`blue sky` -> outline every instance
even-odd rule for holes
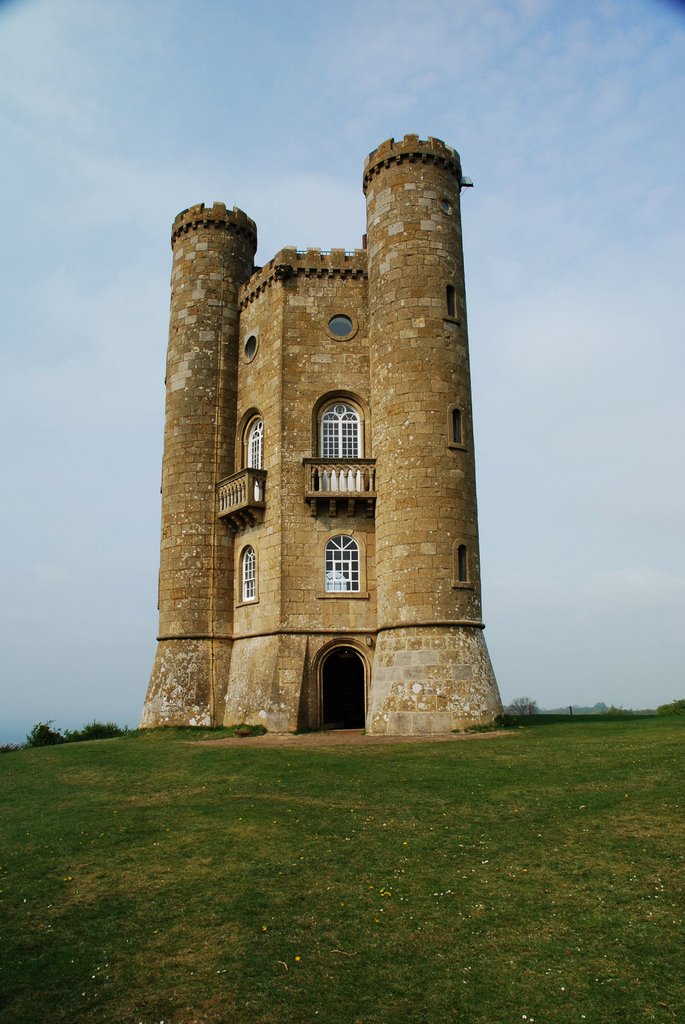
[[[0,576],[0,741],[19,738],[39,719],[70,728],[96,717],[136,725],[154,655],[170,225],[175,213],[195,202],[221,200],[244,209],[259,225],[261,263],[285,245],[355,248],[364,230],[362,159],[383,139],[411,132],[438,136],[457,148],[475,187],[464,195],[463,212],[473,379],[486,636],[504,700],[524,693],[545,706],[602,701],[648,707],[685,694],[685,459],[683,288],[685,140],[685,8],[668,0],[452,0],[272,3],[58,0],[0,2],[0,110],[4,214],[1,437],[3,570]]]

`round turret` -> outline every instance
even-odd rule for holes
[[[459,154],[439,140],[408,135],[398,142],[390,138],[366,159],[364,177],[367,210],[371,393],[373,411],[373,453],[377,461],[376,555],[380,673],[397,687],[396,699],[386,700],[384,685],[377,689],[369,724],[374,731],[412,731],[420,729],[421,713],[428,731],[439,731],[449,723],[444,716],[427,725],[429,709],[452,714],[452,721],[492,718],[499,699],[482,640],[480,581],[470,382],[459,199],[462,178]],[[454,673],[454,663],[471,678],[483,677],[485,698],[479,705]],[[405,730],[396,716],[388,727],[388,715],[409,714]]]
[[[257,241],[255,223],[241,211],[216,202],[211,208],[198,203],[176,216],[172,231],[173,266],[169,341],[167,356],[165,433],[162,481],[162,533],[159,584],[160,640],[143,716],[143,724],[208,724],[216,715],[213,686],[222,655],[220,645],[230,643],[232,577],[231,542],[224,524],[217,522],[217,481],[231,472],[235,422],[238,345],[238,289],[252,274]]]
[[[461,167],[457,153],[438,140],[409,135],[398,143],[388,140],[370,154],[365,168],[368,232],[371,378],[378,488],[384,494],[377,511],[379,622],[480,619],[480,592],[469,369],[459,202]]]

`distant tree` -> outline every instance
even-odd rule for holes
[[[666,716],[677,715],[685,715],[685,699],[677,699],[669,703],[657,707],[657,714]]]
[[[526,697],[517,697],[507,706],[506,711],[511,714],[517,715],[532,714],[537,714],[539,709],[536,701]]]
[[[46,723],[42,722],[35,724],[26,738],[26,744],[30,747],[37,747],[49,745],[53,745],[65,742],[65,739],[61,732],[52,728],[54,722],[51,720]]]

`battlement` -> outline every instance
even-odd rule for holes
[[[347,251],[341,248],[326,250],[315,248],[300,251],[293,247],[286,247],[279,251],[274,258],[254,274],[239,290],[239,307],[242,309],[275,280],[283,280],[299,275],[306,277],[329,277],[335,275],[346,277],[367,277],[367,251],[362,249]]]
[[[228,209],[224,203],[216,202],[209,208],[204,203],[196,204],[187,209],[182,211],[175,217],[172,228],[171,241],[172,247],[181,235],[202,226],[214,226],[218,228],[231,230],[248,238],[253,242],[255,249],[257,244],[257,228],[255,222],[242,211],[236,207]]]
[[[442,140],[429,136],[426,140],[422,140],[416,134],[407,134],[398,143],[392,137],[382,143],[367,156],[364,166],[363,188],[366,193],[370,179],[392,163],[411,162],[420,161],[424,163],[433,162],[451,170],[460,183],[462,176],[460,158],[456,150],[446,145]]]

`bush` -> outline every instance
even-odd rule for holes
[[[679,715],[685,715],[685,699],[678,699],[668,703],[657,707],[657,714],[666,716]]]
[[[86,724],[81,730],[65,730],[64,739],[68,742],[74,742],[112,738],[126,735],[128,731],[127,727],[122,728],[112,722],[103,723],[94,720],[93,722]]]
[[[229,727],[228,731],[233,735],[244,738],[254,736],[260,736],[266,734],[267,730],[264,726],[260,724],[252,725],[244,723],[242,723]]]
[[[499,728],[510,728],[519,726],[518,716],[504,712],[501,714],[496,716],[495,722]]]
[[[51,720],[46,723],[42,722],[35,724],[26,738],[26,745],[29,747],[39,747],[58,744],[65,742],[65,738],[60,731],[52,728],[53,721]]]
[[[0,753],[5,753],[12,752],[17,750],[22,749],[22,745],[13,743],[9,743],[0,745]]]

